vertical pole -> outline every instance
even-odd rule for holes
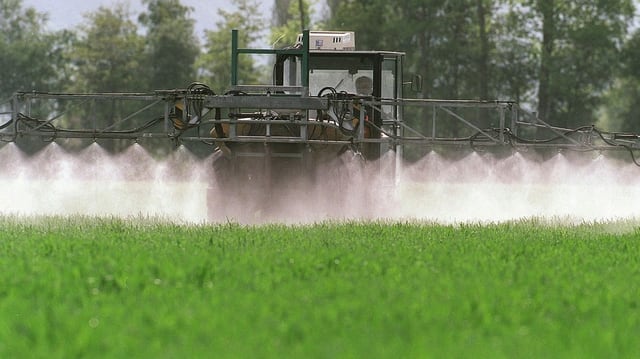
[[[404,145],[401,141],[396,143],[395,148],[395,176],[393,186],[394,184],[394,194],[396,194],[399,187],[402,174],[403,170],[403,157]],[[403,115],[404,107],[400,107],[398,110],[399,118],[399,122],[396,126],[395,134],[397,138],[404,138],[404,127],[401,125],[403,121]]]
[[[505,135],[504,137],[505,129],[505,110],[504,106],[500,105],[499,109],[500,123],[500,133],[499,138],[502,143],[505,143]]]
[[[14,141],[17,136],[18,132],[18,122],[19,108],[20,106],[18,96],[17,94],[14,94],[12,101],[12,116],[14,132],[13,133]]]
[[[305,24],[304,8],[304,4],[303,0],[299,0],[298,2],[299,8],[300,18],[301,28],[304,32]]]
[[[33,100],[30,97],[25,103],[25,111],[27,115],[31,117],[32,115],[31,111],[32,103]]]
[[[232,36],[231,43],[232,47],[231,62],[231,86],[237,86],[238,82],[238,30],[233,28],[232,32]]]
[[[432,140],[435,140],[436,136],[436,108],[435,104],[432,108]]]
[[[401,141],[395,144],[395,170],[393,188],[394,199],[397,198],[403,167],[403,157],[404,145]],[[400,56],[396,62],[396,76],[398,80],[396,87],[396,100],[400,99],[400,100],[404,99],[403,88],[404,78],[403,80],[404,72],[404,56]],[[404,120],[404,106],[394,105],[396,114],[397,123],[395,123],[395,132],[396,138],[404,138],[404,128],[402,124]]]
[[[357,138],[358,142],[362,143],[364,139],[365,135],[365,130],[366,122],[365,111],[366,111],[364,103],[360,100],[353,100],[359,102],[360,110]]]
[[[309,51],[310,45],[309,43],[310,39],[309,34],[309,30],[305,29],[303,32],[303,39],[302,58],[302,62],[301,77],[302,87],[306,88],[307,95],[308,95],[309,81]]]
[[[511,110],[511,132],[514,136],[518,136],[517,125],[517,121],[519,113],[518,112],[519,107],[514,104],[512,104],[510,108]]]
[[[189,110],[189,105],[187,97],[185,96],[182,101],[183,103],[182,120],[184,125],[185,125],[186,127],[190,120],[189,115],[190,117]]]
[[[306,144],[308,143],[308,122],[309,110],[303,111],[303,115],[300,128],[300,137],[302,141]],[[290,119],[293,123],[293,114],[290,115]]]
[[[94,98],[90,103],[90,115],[91,121],[93,128],[94,132],[96,132],[98,131],[97,126],[98,128],[97,120],[97,116],[96,101]]]
[[[237,86],[238,82],[238,30],[233,28],[232,33],[232,43],[231,66],[231,86]],[[232,138],[236,138],[236,119],[237,118],[233,117],[230,124],[228,137]],[[237,109],[235,113],[239,113],[239,109]]]
[[[169,101],[167,100],[165,100],[164,113],[164,125],[165,133],[168,134],[169,132],[169,114],[170,116]]]

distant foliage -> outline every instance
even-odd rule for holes
[[[257,2],[252,0],[232,0],[235,11],[219,10],[219,15],[223,20],[217,23],[217,30],[206,31],[206,37],[204,51],[198,61],[198,66],[200,73],[199,78],[217,92],[222,92],[229,88],[231,81],[231,31],[235,29],[239,30],[238,46],[242,48],[254,46],[256,41],[263,35],[262,31],[264,22],[260,17]],[[257,84],[260,74],[253,57],[240,55],[238,66],[239,78],[239,84]]]
[[[192,9],[181,4],[179,0],[144,0],[148,10],[139,16],[139,20],[146,30],[144,61],[149,83],[149,89],[161,89],[184,88],[195,79],[196,72],[195,63],[200,51],[199,42],[194,33],[194,20],[189,17]]]
[[[62,52],[66,41],[70,36],[68,32],[50,33],[45,31],[46,14],[40,13],[32,8],[23,8],[21,0],[0,0],[0,100],[4,100],[17,91],[47,91],[55,89],[63,80],[64,66]]]
[[[273,17],[273,21],[271,31],[269,38],[269,43],[275,48],[283,48],[288,46],[292,46],[296,43],[297,35],[305,29],[312,29],[311,22],[312,9],[308,0],[281,0],[275,2],[274,9],[278,15]]]
[[[138,25],[131,19],[132,15],[125,6],[119,5],[113,8],[100,7],[96,12],[86,15],[87,22],[82,28],[78,39],[70,50],[70,57],[74,62],[76,75],[72,87],[74,91],[102,92],[147,91],[148,81],[142,76],[145,66],[143,54],[145,39],[138,32]]]
[[[640,30],[636,30],[630,39],[625,42],[622,51],[620,67],[617,74],[616,80],[610,91],[606,93],[605,100],[601,111],[599,120],[604,127],[625,131],[636,132],[640,131]]]

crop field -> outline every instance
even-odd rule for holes
[[[64,358],[87,357],[127,358],[262,357],[363,358],[443,358],[640,357],[640,232],[635,221],[625,221],[563,225],[535,219],[496,224],[443,225],[406,222],[369,222],[319,223],[305,226],[178,225],[147,218],[29,217],[0,216],[0,358]]]

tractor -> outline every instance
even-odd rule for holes
[[[396,103],[380,106],[371,102],[381,97],[395,102],[403,97],[403,53],[386,51],[355,51],[355,33],[330,31],[305,32],[299,35],[297,43],[289,48],[273,50],[241,49],[237,47],[237,31],[232,34],[232,84],[224,99],[237,101],[238,107],[230,109],[226,120],[214,125],[211,132],[219,151],[214,161],[217,186],[209,191],[209,203],[220,203],[221,191],[231,193],[228,204],[221,213],[227,216],[234,203],[243,203],[237,210],[246,213],[248,204],[255,203],[258,207],[248,211],[262,216],[272,214],[282,208],[287,208],[296,202],[314,202],[312,192],[320,191],[336,202],[345,197],[344,191],[357,191],[337,179],[346,176],[344,160],[349,160],[359,166],[376,161],[384,152],[397,150],[397,145],[382,139],[401,136],[402,108]],[[238,56],[268,53],[273,56],[273,83],[262,86],[238,84]],[[220,97],[211,97],[203,105],[215,112],[229,105],[219,103]],[[366,203],[367,191],[358,191],[363,195],[358,199]],[[415,77],[413,87],[420,87],[419,78]]]

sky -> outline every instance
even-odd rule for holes
[[[73,28],[84,22],[84,14],[95,11],[101,6],[110,7],[117,3],[122,3],[129,4],[130,11],[136,15],[145,9],[141,0],[59,0],[55,1],[49,0],[23,0],[24,7],[34,7],[40,12],[47,13],[49,17],[47,25],[48,30],[58,30],[68,28]],[[205,29],[215,29],[215,23],[221,20],[218,15],[218,9],[221,8],[228,11],[233,11],[229,0],[181,0],[182,4],[193,8],[194,10],[190,15],[196,22],[195,29],[197,37],[202,38]],[[259,2],[262,14],[270,14],[273,6],[273,0],[261,0]]]

